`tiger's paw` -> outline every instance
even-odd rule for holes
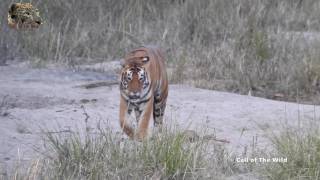
[[[136,132],[134,139],[140,142],[141,142],[147,139],[147,134],[143,132],[138,132],[137,134]]]

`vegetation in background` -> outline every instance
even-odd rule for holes
[[[171,80],[176,83],[185,83],[192,84],[198,87],[235,92],[245,94],[251,91],[253,95],[295,101],[319,104],[319,75],[318,71],[320,64],[318,51],[320,38],[319,30],[320,24],[319,20],[320,14],[318,9],[320,2],[316,0],[238,0],[234,1],[212,0],[193,1],[189,0],[169,0],[159,1],[131,0],[127,1],[121,0],[88,0],[35,0],[31,2],[40,10],[45,21],[40,29],[33,31],[26,31],[22,32],[8,29],[6,25],[6,13],[11,1],[6,1],[0,5],[1,12],[0,51],[2,55],[0,64],[11,59],[29,59],[38,62],[54,62],[74,66],[79,64],[120,59],[129,49],[145,44],[153,44],[163,47],[167,53]]]

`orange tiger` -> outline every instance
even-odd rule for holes
[[[122,66],[120,80],[120,123],[122,129],[129,137],[141,140],[146,137],[150,119],[152,114],[155,127],[162,125],[164,112],[165,110],[168,93],[168,83],[164,56],[159,48],[151,47],[142,47],[132,51],[127,54],[122,63]],[[135,129],[129,125],[128,118],[133,111],[139,128]]]

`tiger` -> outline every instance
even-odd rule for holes
[[[121,127],[125,134],[127,134],[130,138],[135,139],[142,140],[146,137],[150,120],[152,116],[153,118],[154,127],[158,127],[161,129],[163,122],[164,111],[165,111],[168,94],[168,82],[165,64],[165,58],[163,53],[158,47],[152,47],[145,46],[135,49],[128,53],[122,61],[122,66],[120,74],[120,109],[119,118]],[[134,112],[137,124],[137,128],[134,128],[129,124],[128,119],[132,112]]]
[[[37,28],[42,24],[42,20],[40,16],[39,10],[37,8],[33,7],[31,3],[15,3],[11,5],[8,12],[8,23],[9,27],[16,29],[20,29]]]

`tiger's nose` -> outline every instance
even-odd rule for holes
[[[140,96],[140,92],[130,92],[130,96],[134,98],[139,98]]]

